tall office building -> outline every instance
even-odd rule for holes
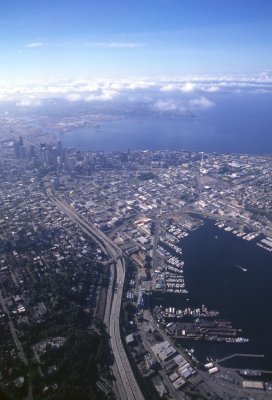
[[[63,156],[63,152],[62,143],[59,139],[57,142],[57,144],[58,156],[62,157]]]

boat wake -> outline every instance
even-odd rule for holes
[[[236,267],[245,272],[247,271],[247,269],[238,264],[236,264]]]

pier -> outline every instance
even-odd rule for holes
[[[234,354],[233,354],[229,356],[227,356],[217,361],[219,363],[221,363],[230,359],[237,357],[245,357],[260,358],[264,358],[264,355],[252,354],[244,354],[236,353]]]

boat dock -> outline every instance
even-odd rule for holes
[[[233,354],[229,356],[227,356],[217,361],[219,363],[221,363],[230,359],[237,357],[245,357],[258,358],[262,358],[266,357],[264,355],[252,354],[244,354],[237,353]]]

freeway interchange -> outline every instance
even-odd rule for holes
[[[107,297],[107,301],[104,318],[104,323],[106,324],[110,338],[110,343],[114,359],[114,363],[112,368],[116,381],[116,394],[120,400],[144,400],[144,397],[136,380],[123,345],[120,332],[120,316],[123,288],[123,284],[125,277],[125,261],[121,251],[117,245],[106,235],[96,227],[85,221],[65,200],[61,199],[53,194],[50,188],[46,188],[46,193],[50,200],[71,219],[80,226],[83,232],[89,236],[101,247],[102,251],[110,256],[112,261],[111,270],[111,279]],[[116,288],[113,287],[116,281],[117,283]]]

